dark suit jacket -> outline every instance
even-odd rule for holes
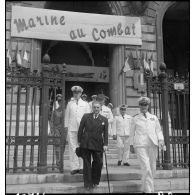
[[[93,113],[87,113],[89,114],[84,114],[81,120],[78,132],[78,142],[80,143],[80,147],[97,151],[103,151],[103,146],[107,146],[108,144],[108,119],[105,117],[99,114],[99,115],[95,120],[93,117]]]

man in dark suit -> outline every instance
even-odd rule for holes
[[[93,112],[92,113],[84,114],[81,120],[78,132],[78,142],[82,150],[83,166],[83,170],[84,186],[86,190],[91,190],[92,188],[96,188],[99,184],[101,176],[101,172],[103,163],[103,151],[107,151],[108,147],[108,119],[105,117],[99,114],[101,109],[101,104],[97,101],[93,102],[92,107]],[[91,162],[91,155],[93,159],[92,165]]]

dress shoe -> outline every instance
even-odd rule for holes
[[[122,162],[123,161],[118,161],[118,166],[120,166]]]
[[[131,165],[127,162],[122,164],[125,166],[129,166]]]
[[[71,175],[77,174],[79,171],[80,170],[72,170],[71,173]]]
[[[81,169],[77,172],[80,174],[83,174],[83,169]]]

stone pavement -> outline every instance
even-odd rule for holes
[[[22,174],[24,173],[16,174],[6,174],[6,192],[14,193],[21,192],[36,192],[59,193],[84,193],[83,183],[83,179],[82,175],[70,175],[70,171],[69,167],[68,162],[65,162],[65,169],[63,174],[61,173],[35,174]],[[109,159],[108,162],[108,166],[110,185],[110,189],[112,193],[116,193],[141,192],[141,170],[135,159],[130,161],[131,165],[130,167],[116,165],[117,160]],[[176,192],[189,192],[189,169],[174,169],[172,170],[157,170],[155,181],[155,188],[156,192],[160,191],[169,192],[169,191]],[[101,181],[99,187],[90,193],[108,193],[108,185],[107,180],[106,169],[103,167]]]

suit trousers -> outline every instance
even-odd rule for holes
[[[129,159],[130,150],[129,143],[130,145],[129,141],[130,142],[129,136],[121,136],[117,135],[117,139],[118,153],[118,160],[123,161],[123,163],[127,163]]]
[[[98,185],[100,181],[101,176],[101,172],[103,163],[103,152],[101,151],[96,151],[88,149],[84,149],[82,148],[83,165],[84,165],[83,171],[84,187],[92,187],[93,184],[97,184]],[[93,159],[92,164],[91,161],[91,156]]]
[[[154,193],[154,179],[155,175],[156,167],[157,151],[158,147],[152,143],[148,146],[139,147],[135,147],[135,150],[137,154],[138,159],[139,159],[142,170],[142,188],[143,192],[148,193]]]
[[[69,154],[70,164],[71,170],[74,170],[83,169],[83,162],[82,158],[78,158],[78,157],[75,152],[77,147],[78,147],[78,136],[77,138],[78,132],[76,131],[69,131],[68,134],[69,150]]]

